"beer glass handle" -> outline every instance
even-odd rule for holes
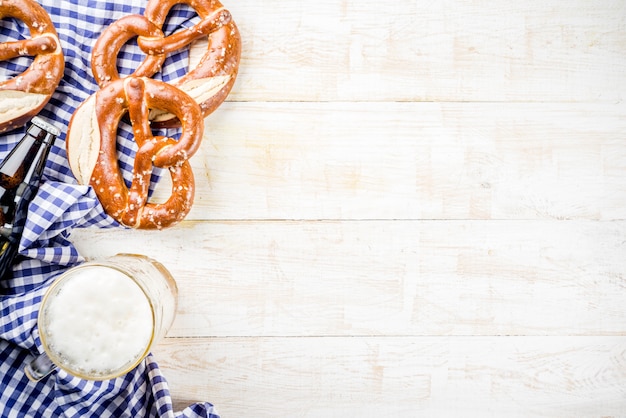
[[[55,370],[57,366],[53,363],[45,353],[42,353],[29,363],[25,367],[25,374],[27,375],[28,379],[34,382],[37,382],[47,376]]]

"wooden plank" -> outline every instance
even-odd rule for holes
[[[626,68],[626,45],[623,34],[626,23],[626,2],[619,0],[586,1],[533,0],[521,2],[512,0],[468,2],[461,0],[425,1],[398,1],[382,4],[359,0],[318,1],[314,4],[273,0],[262,1],[241,0],[226,3],[242,32],[243,48],[240,75],[229,100],[240,101],[557,101],[622,101],[626,96],[626,84],[622,81]]]
[[[207,338],[169,339],[154,351],[168,381],[172,393],[181,408],[193,401],[211,401],[223,417],[272,417],[342,418],[351,416],[364,418],[425,416],[432,417],[462,416],[467,417],[612,417],[621,416],[626,408],[626,337],[389,337],[314,338]]]
[[[623,298],[626,281],[626,221],[348,221],[342,222],[186,222],[179,227],[163,231],[77,230],[72,237],[81,253],[89,258],[122,252],[141,252],[162,261],[179,281],[180,305],[171,336],[260,336],[437,335],[624,335],[626,331],[626,305]]]
[[[626,106],[597,104],[438,103],[227,103],[207,120],[205,139],[200,150],[192,159],[196,180],[196,200],[188,220],[217,219],[621,219],[626,219],[626,149],[622,138],[626,128]],[[165,179],[155,197],[162,201],[170,193]]]

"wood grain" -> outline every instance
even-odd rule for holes
[[[441,335],[626,335],[626,305],[624,301],[626,262],[626,222],[552,221],[349,221],[342,222],[187,222],[182,227],[154,233],[131,231],[79,231],[74,237],[82,254],[88,257],[138,250],[163,262],[179,281],[180,307],[171,336],[191,337],[214,336]]]
[[[240,0],[227,3],[242,32],[243,50],[239,77],[229,101],[449,101],[618,102],[626,98],[626,84],[622,81],[626,68],[626,58],[623,33],[626,22],[626,5],[623,1],[607,0],[585,1],[533,0],[521,2],[512,0],[467,2],[462,0],[425,1],[402,1],[382,4],[366,0],[318,1],[314,4],[273,0],[258,1]]]
[[[620,417],[626,409],[626,393],[623,383],[626,376],[626,337],[342,337],[322,338],[212,338],[168,339],[156,349],[155,354],[168,377],[173,395],[186,401],[212,399],[222,416],[245,418],[277,417],[338,418],[357,416],[365,418],[392,417],[533,417]]]
[[[243,49],[240,73],[229,100],[207,119],[204,143],[191,162],[196,176],[196,202],[186,221],[166,231],[75,230],[70,237],[84,256],[91,258],[122,252],[140,252],[161,260],[176,275],[180,290],[179,313],[167,339],[154,349],[180,410],[193,401],[212,401],[224,418],[271,417],[513,417],[623,417],[626,410],[626,152],[626,37],[626,2],[622,0],[428,1],[375,2],[367,0],[316,1],[239,0],[227,3],[242,33]],[[162,201],[169,193],[164,180],[154,198]]]
[[[622,145],[626,126],[626,105],[622,104],[418,103],[227,103],[207,120],[206,135],[200,151],[192,159],[197,184],[196,199],[189,219],[440,219],[626,219],[626,148]],[[155,198],[163,201],[171,192],[164,181]]]

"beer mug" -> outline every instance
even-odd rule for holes
[[[173,322],[176,313],[178,292],[175,280],[163,265],[146,256],[131,254],[120,254],[98,261],[90,261],[69,269],[53,281],[43,298],[37,320],[40,338],[44,352],[24,367],[26,374],[31,381],[38,381],[59,368],[74,376],[88,380],[106,380],[121,376],[131,371],[147,356],[154,344],[164,337]]]

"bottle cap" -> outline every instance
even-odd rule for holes
[[[36,116],[32,118],[31,123],[55,136],[59,136],[60,134],[60,130],[54,126],[44,120],[40,117]]]

